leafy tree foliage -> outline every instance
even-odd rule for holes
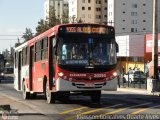
[[[60,17],[55,15],[55,11],[54,7],[50,7],[49,14],[49,18],[47,18],[48,24],[48,28],[50,28],[58,24],[62,24],[61,23],[59,18]]]
[[[36,35],[38,35],[49,29],[54,26],[58,24],[60,24],[60,19],[59,21],[58,17],[55,16],[55,11],[54,7],[50,7],[49,14],[49,16],[46,20],[46,21],[42,19],[38,22],[38,26],[36,27],[36,31],[37,31]]]
[[[48,28],[47,22],[42,19],[38,22],[38,26],[36,27],[36,31],[37,31],[36,35],[38,35],[43,32],[49,29]]]
[[[48,19],[47,17],[46,21],[42,19],[38,22],[38,26],[36,27],[36,31],[37,31],[36,35],[38,35],[51,28],[56,25],[60,24],[64,24],[69,23],[68,14],[69,13],[67,13],[63,11],[63,12],[62,16],[56,16],[54,7],[50,7]]]
[[[74,14],[71,18],[71,22],[74,23],[75,23],[76,19],[76,16]]]
[[[23,39],[24,37],[25,41],[27,41],[33,38],[34,36],[31,29],[30,28],[26,28],[25,32],[22,37]]]
[[[65,24],[69,23],[69,18],[68,13],[63,11],[62,17],[61,20],[62,23]]]
[[[77,23],[83,23],[83,20],[80,18]]]

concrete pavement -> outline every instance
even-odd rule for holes
[[[49,120],[49,118],[47,117],[39,111],[33,107],[29,105],[25,104],[23,100],[15,99],[11,97],[6,95],[0,94],[0,113],[3,115],[0,115],[0,119],[4,120],[4,110],[6,114],[7,112],[8,117],[10,117],[10,119],[26,120],[31,119],[45,120]],[[117,92],[129,92],[137,94],[150,95],[155,95],[154,93],[150,93],[146,90],[144,89],[128,88],[118,88]]]
[[[35,108],[26,104],[21,100],[12,98],[12,97],[6,95],[0,94],[0,112],[2,112],[3,108],[3,107],[10,106],[10,109],[13,110],[17,111],[19,113],[31,113],[36,114],[34,113],[39,113],[39,111],[35,109],[33,109]],[[139,94],[151,95],[155,95],[155,93],[150,93],[146,90],[145,89],[131,88],[118,88],[117,91],[124,92],[129,92]],[[8,109],[9,109],[9,107],[5,108]]]
[[[20,102],[7,97],[2,95],[0,95],[0,110],[4,110],[2,109],[6,110],[2,107],[4,106],[4,107],[8,105],[9,107],[10,105],[10,109],[13,110],[17,111],[19,113],[38,113],[30,107]],[[8,107],[7,108],[8,110]]]
[[[117,91],[126,92],[128,92],[129,90],[129,92],[137,94],[150,95],[160,96],[160,92],[155,92],[157,91],[153,92],[149,91],[145,89],[131,88],[118,88]]]
[[[1,93],[0,95],[0,120],[24,120],[33,119],[44,120],[48,120],[50,119],[46,118],[46,116],[40,113],[31,107],[26,105],[21,102],[5,96],[4,97]]]
[[[154,93],[152,93],[144,89],[132,88],[118,88],[117,91],[128,92],[136,93],[137,94],[141,94],[150,95],[154,95]]]

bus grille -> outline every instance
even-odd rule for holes
[[[102,83],[96,83],[92,85],[94,86],[86,86],[86,84],[84,83],[72,83],[72,85],[77,87],[78,88],[88,89],[97,88],[102,88],[105,84],[106,86],[106,82]]]
[[[75,78],[73,79],[81,81],[84,80],[102,80],[106,78],[104,77],[100,77],[102,78]]]

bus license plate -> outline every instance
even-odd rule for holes
[[[87,83],[86,82],[85,87],[94,87],[96,86],[92,83]]]

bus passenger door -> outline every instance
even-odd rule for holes
[[[49,46],[49,86],[51,91],[53,86],[54,84],[55,86],[55,65],[56,61],[55,54],[55,46],[56,40],[54,35],[51,39],[50,37]]]
[[[32,88],[33,84],[32,86],[33,80],[33,71],[34,57],[34,46],[31,46],[30,48],[30,52],[29,56],[30,54],[29,65],[29,79],[30,91],[32,91],[33,87]]]
[[[22,57],[22,53],[21,50],[18,54],[18,90],[21,90],[21,74],[22,62],[21,64]]]

